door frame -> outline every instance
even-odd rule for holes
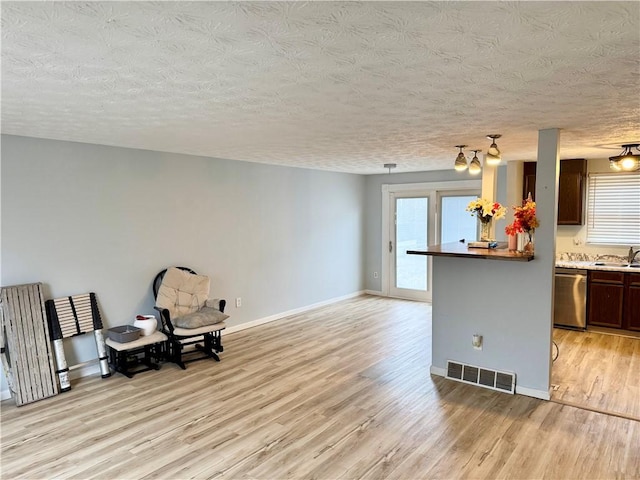
[[[392,193],[416,196],[429,196],[428,244],[432,245],[439,236],[439,225],[437,224],[438,192],[453,190],[474,190],[481,191],[482,181],[478,180],[466,180],[439,182],[409,183],[399,184],[385,184],[381,185],[382,193],[382,222],[381,283],[383,296],[390,296],[391,272],[390,273],[391,257],[388,246],[391,239],[390,229],[391,225],[391,213]],[[427,280],[430,287],[432,280],[430,261],[428,262]]]

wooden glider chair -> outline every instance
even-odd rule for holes
[[[186,369],[185,363],[207,358],[211,358],[220,361],[218,354],[223,351],[221,332],[226,326],[224,321],[229,316],[223,313],[227,301],[219,299],[209,299],[210,283],[209,277],[201,275],[186,267],[170,267],[157,274],[153,283],[153,291],[156,302],[155,309],[160,312],[162,329],[168,338],[167,359]],[[185,350],[185,348],[192,345],[196,348]]]

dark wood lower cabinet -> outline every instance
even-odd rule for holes
[[[640,273],[630,273],[606,271],[590,271],[588,276],[587,321],[589,325],[640,331]]]
[[[640,273],[627,274],[628,277],[627,286],[625,293],[626,314],[625,315],[627,329],[636,331],[640,331]]]

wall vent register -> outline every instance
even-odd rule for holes
[[[515,373],[499,371],[448,360],[447,365],[447,369],[446,378],[491,389],[493,390],[515,394],[515,386],[516,378]]]

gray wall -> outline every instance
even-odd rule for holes
[[[352,175],[192,156],[2,135],[2,256],[1,285],[43,281],[46,298],[95,291],[106,327],[131,323],[136,313],[153,313],[151,282],[158,270],[170,265],[185,265],[212,277],[212,295],[229,300],[230,327],[361,291],[363,287],[364,176]],[[93,340],[87,336],[67,340],[67,358],[70,365],[96,358]],[[234,298],[242,297],[242,308],[235,309]]]

